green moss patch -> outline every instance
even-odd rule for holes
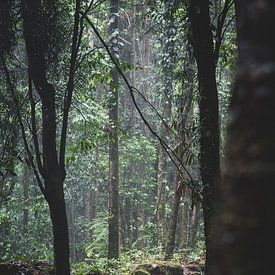
[[[157,262],[142,264],[136,267],[136,268],[132,274],[135,275],[180,275],[184,272],[183,271],[181,267],[180,264],[170,263],[172,262],[159,261],[155,261]]]

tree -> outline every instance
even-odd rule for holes
[[[187,81],[181,80],[186,83],[182,86],[184,96],[181,96],[179,106],[179,111],[177,125],[177,136],[176,141],[177,143],[176,148],[176,152],[181,162],[185,164],[186,154],[186,138],[185,140],[186,133],[185,133],[192,108],[193,91],[194,87],[193,82],[194,76],[192,62],[193,56],[189,52],[188,61],[188,66],[185,70]],[[175,242],[176,232],[178,220],[178,215],[180,207],[181,198],[185,196],[185,189],[187,188],[184,184],[185,179],[178,170],[175,177],[175,189],[173,202],[172,209],[171,219],[169,224],[167,240],[166,248],[165,253],[165,259],[168,259],[172,257],[175,246]],[[186,210],[189,211],[189,209]]]
[[[192,0],[189,7],[192,35],[192,40],[196,62],[198,67],[199,88],[200,128],[200,166],[201,178],[203,186],[203,200],[202,204],[204,213],[205,239],[206,249],[206,270],[208,275],[211,269],[211,261],[213,260],[212,251],[212,246],[215,246],[215,236],[211,234],[210,229],[213,224],[214,215],[217,208],[216,202],[217,202],[220,179],[220,161],[219,148],[220,144],[219,127],[219,108],[217,86],[215,73],[216,71],[214,52],[213,35],[210,23],[209,2],[202,0]]]
[[[222,274],[226,275],[233,274],[274,274],[275,270],[271,251],[274,246],[274,240],[275,220],[274,215],[275,207],[273,195],[275,190],[273,182],[275,167],[275,150],[274,146],[275,132],[275,125],[274,121],[275,107],[274,79],[275,75],[275,38],[269,31],[275,28],[275,2],[270,0],[259,0],[245,1],[235,0],[237,22],[238,44],[239,56],[237,66],[237,74],[230,109],[230,118],[228,130],[226,153],[227,158],[222,183],[222,209],[219,222],[222,233],[220,240],[220,246],[215,249],[215,268],[213,274]]]
[[[232,5],[232,0],[224,0],[222,6],[215,12],[218,13],[215,28],[215,45],[214,42],[213,27],[210,15],[210,2],[201,0],[191,0],[189,7],[189,14],[191,25],[191,40],[198,69],[199,89],[200,128],[200,171],[203,188],[202,197],[202,203],[204,218],[204,227],[206,251],[206,273],[210,275],[213,262],[213,258],[212,251],[218,243],[217,232],[213,236],[211,229],[214,225],[216,213],[218,209],[219,190],[221,173],[220,168],[220,143],[219,110],[219,103],[216,76],[216,69],[223,37],[226,30],[224,26],[228,12]]]
[[[80,29],[80,1],[76,0],[71,50],[71,54],[69,60],[69,73],[65,77],[67,81],[66,90],[64,98],[64,105],[62,110],[63,116],[61,128],[61,136],[59,141],[57,134],[57,120],[56,93],[55,86],[52,82],[54,78],[50,71],[57,66],[58,55],[62,41],[58,41],[62,36],[58,29],[59,20],[58,13],[58,1],[35,1],[26,0],[20,2],[21,8],[18,10],[23,22],[23,37],[25,41],[28,65],[27,77],[28,79],[28,93],[31,112],[31,133],[34,144],[35,159],[29,146],[23,121],[19,101],[18,90],[12,78],[7,59],[10,53],[12,35],[16,30],[15,25],[17,13],[13,12],[14,8],[13,4],[18,1],[2,1],[6,11],[4,15],[7,16],[7,22],[3,21],[5,31],[2,36],[8,38],[5,43],[1,43],[1,63],[9,92],[11,93],[14,106],[21,130],[22,138],[28,160],[28,164],[33,170],[40,189],[44,196],[49,206],[51,219],[53,227],[54,251],[55,270],[57,274],[70,274],[68,229],[65,205],[64,192],[64,182],[66,174],[65,167],[65,153],[69,111],[72,99],[72,95],[74,88],[74,79],[76,71],[76,67],[77,55],[80,45],[82,33]],[[36,108],[35,96],[34,91],[39,95],[41,102],[41,112],[42,142],[38,137],[37,123],[39,111]]]
[[[173,83],[175,63],[176,58],[174,37],[175,23],[175,16],[176,4],[174,0],[170,2],[165,2],[163,5],[164,12],[163,19],[165,23],[163,39],[163,58],[161,66],[163,86],[162,87],[162,102],[163,108],[162,113],[162,117],[165,122],[161,124],[160,131],[160,136],[165,145],[169,140],[169,129],[166,128],[169,123],[171,118],[172,109]],[[159,143],[158,158],[157,192],[156,218],[158,245],[160,247],[165,248],[166,240],[166,197],[167,175],[168,168],[166,147]]]
[[[113,68],[111,77],[110,90],[109,115],[110,134],[109,135],[109,216],[109,240],[108,257],[109,259],[118,258],[119,254],[119,199],[118,195],[119,181],[119,139],[118,110],[118,99],[119,75],[117,69]],[[110,0],[110,24],[109,28],[110,44],[110,48],[111,52],[116,59],[118,59],[118,46],[119,48],[118,40],[119,28],[118,24],[119,16],[118,14],[119,10],[119,4],[118,0]]]
[[[63,119],[59,155],[57,150],[56,95],[55,87],[50,81],[48,75],[49,67],[53,65],[54,61],[51,55],[57,45],[55,39],[57,20],[57,5],[56,1],[36,2],[27,0],[23,2],[23,20],[24,38],[26,46],[29,70],[29,96],[31,101],[32,113],[32,132],[38,170],[45,183],[38,178],[40,188],[49,206],[51,219],[53,227],[55,269],[57,274],[70,274],[69,253],[69,245],[68,228],[64,195],[64,182],[66,174],[65,169],[65,154],[66,138],[68,122],[68,115],[74,87],[74,79],[79,39],[79,21],[80,1],[76,1],[74,24],[74,30],[73,34],[69,77],[66,94],[64,100]],[[36,115],[34,101],[32,91],[32,85],[34,85],[36,92],[40,95],[42,106],[42,158],[41,160],[40,149],[36,127]]]

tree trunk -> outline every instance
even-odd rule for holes
[[[92,211],[91,202],[93,205],[94,201],[94,190],[86,190],[86,191],[83,195],[84,216],[87,221],[90,222],[91,220],[91,214],[92,216],[91,209]]]
[[[29,183],[31,176],[31,174],[29,169],[26,165],[24,168],[24,173],[22,182],[23,186],[23,198],[24,202],[23,219],[23,232],[27,233],[27,229],[29,220]]]
[[[29,74],[31,81],[29,89],[32,89],[32,82],[41,99],[42,107],[42,161],[40,158],[40,148],[35,147],[38,166],[39,171],[44,181],[44,186],[40,182],[40,188],[49,205],[51,218],[53,227],[54,251],[54,256],[55,270],[57,275],[70,275],[68,226],[67,221],[63,186],[65,178],[65,170],[63,166],[58,163],[58,155],[56,145],[56,118],[55,91],[54,87],[48,80],[48,73],[47,69],[48,65],[47,55],[44,44],[49,44],[48,37],[44,37],[40,25],[36,23],[39,22],[43,7],[41,1],[35,1],[25,0],[23,3],[23,20],[24,36],[28,58]],[[33,132],[33,137],[38,143],[37,134]],[[50,14],[55,11],[53,7],[53,9],[48,11]],[[41,20],[42,27],[45,22]]]
[[[182,210],[181,208],[182,214],[182,226],[179,228],[181,229],[180,240],[181,241],[180,246],[181,249],[186,250],[188,249],[189,231],[190,213],[190,204],[191,204],[189,200],[191,199],[186,196],[185,197],[182,206]]]
[[[176,9],[176,3],[170,2],[165,3],[164,9],[165,9],[164,17],[167,25],[165,29],[165,36],[163,50],[163,55],[170,57],[162,60],[163,86],[162,95],[163,93],[163,114],[162,116],[167,125],[168,124],[171,118],[171,101],[173,93],[173,84],[174,74],[173,76],[175,61],[175,44],[173,39],[174,35],[175,26],[174,17],[174,13]],[[167,173],[167,154],[165,149],[161,145],[159,151],[158,167],[157,208],[157,224],[158,246],[159,246],[165,249],[166,241],[166,195]],[[162,124],[161,129],[161,138],[166,144],[169,140],[168,137],[169,131],[166,126],[166,125]],[[167,37],[171,37],[171,39],[166,39]]]
[[[158,246],[164,249],[166,241],[166,196],[167,174],[167,155],[166,151],[160,143],[159,148],[158,156],[157,179],[157,198],[156,213],[157,235]],[[170,98],[164,97],[164,101],[163,103],[164,107],[163,114],[163,118],[167,123],[170,118],[171,114],[171,107]],[[167,137],[167,129],[165,125],[161,125],[161,138],[166,144],[168,140]]]
[[[200,103],[199,101],[200,117],[200,130],[201,134],[200,141],[200,165],[201,177],[203,185],[203,200],[202,204],[204,213],[206,256],[206,274],[211,274],[211,270],[213,263],[212,249],[217,245],[217,234],[212,234],[210,230],[214,222],[215,211],[217,211],[217,202],[220,177],[219,135],[219,114],[218,97],[215,70],[215,64],[213,40],[209,12],[209,1],[201,0],[194,0],[190,2],[190,15],[192,34],[194,52],[198,67],[199,87]]]
[[[275,208],[274,197],[275,187],[274,183],[275,173],[275,125],[274,121],[275,113],[275,39],[272,31],[275,27],[275,2],[270,0],[235,0],[236,6],[239,52],[237,75],[230,108],[230,119],[226,151],[227,159],[222,184],[222,213],[220,219],[220,225],[223,230],[220,247],[216,251],[215,258],[216,262],[214,275],[229,275],[234,274],[249,275],[264,274],[262,275],[275,274],[274,258],[271,252],[274,248],[275,240],[274,234],[275,228]]]
[[[182,186],[178,187],[181,189],[178,193],[177,190],[174,195],[174,199],[173,202],[171,220],[169,226],[168,233],[166,249],[165,254],[165,260],[169,259],[172,257],[175,246],[176,229],[177,227],[178,215],[180,203],[183,191]],[[181,180],[179,175],[176,176],[179,185],[180,183],[181,185]]]
[[[194,76],[192,64],[192,58],[190,55],[190,64],[188,65],[190,69],[186,69],[186,74],[188,78],[187,83],[188,86],[183,88],[186,92],[185,96],[181,96],[180,105],[179,107],[180,111],[178,125],[178,136],[176,141],[177,143],[177,148],[176,152],[182,162],[184,163],[184,151],[186,150],[185,141],[185,132],[189,116],[192,108],[193,90],[193,82]],[[184,196],[185,191],[185,187],[183,181],[182,175],[177,170],[175,178],[175,190],[173,203],[172,208],[172,214],[169,226],[165,256],[165,259],[168,259],[172,257],[175,246],[175,241],[179,208],[180,206],[181,197]]]
[[[110,96],[109,119],[110,126],[109,145],[109,214],[109,238],[108,259],[114,259],[118,258],[119,254],[119,195],[118,191],[119,185],[119,152],[118,129],[118,96],[119,76],[117,70],[114,68],[112,72],[112,80],[110,84],[111,96]],[[110,40],[110,46],[112,54],[118,59],[118,29],[119,31],[118,20],[119,4],[118,0],[110,0],[110,24],[109,28]]]
[[[68,228],[66,212],[64,197],[53,196],[49,202],[50,214],[51,219],[53,227],[54,251],[54,257],[55,271],[57,275],[66,275],[70,274],[69,251],[69,241]]]

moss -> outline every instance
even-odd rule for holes
[[[154,261],[156,262],[142,264],[137,267],[133,274],[136,275],[150,274],[151,275],[177,275],[182,274],[182,269],[180,265],[181,264],[170,263],[172,262],[158,261]],[[141,271],[140,270],[144,272],[142,273],[134,273],[139,271]],[[148,273],[144,273],[145,270]]]
[[[135,270],[132,274],[133,275],[150,275],[150,274],[147,270],[143,269],[139,269]]]

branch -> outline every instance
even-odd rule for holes
[[[76,0],[76,8],[74,16],[74,29],[73,33],[71,53],[70,64],[69,77],[67,85],[67,87],[64,98],[64,102],[63,117],[61,135],[60,148],[59,163],[60,167],[64,172],[64,178],[65,176],[65,159],[66,141],[68,122],[69,111],[71,104],[74,87],[75,67],[79,48],[78,43],[79,42],[81,38],[79,34],[79,30],[80,16],[79,17],[80,9],[80,0]]]
[[[33,138],[34,147],[35,151],[38,170],[42,177],[44,177],[44,171],[42,163],[41,158],[39,147],[38,137],[37,135],[36,118],[35,113],[36,115],[35,102],[33,98],[32,82],[30,74],[29,75],[28,79],[29,91],[29,97],[31,109],[31,122],[32,128],[31,126],[31,131]]]
[[[231,0],[226,0],[223,8],[218,18],[217,28],[216,33],[216,38],[214,52],[215,63],[217,63],[218,62],[220,49],[222,43],[223,35],[223,27],[228,13],[233,4],[233,1]]]
[[[10,74],[6,65],[3,55],[1,55],[1,60],[3,67],[7,83],[12,95],[12,98],[15,106],[15,110],[17,115],[20,127],[22,134],[23,142],[25,149],[27,153],[28,159],[35,175],[37,181],[40,189],[43,195],[45,196],[45,189],[41,180],[39,176],[39,174],[36,168],[34,163],[32,154],[28,144],[26,135],[22,118],[21,113],[19,108],[19,104],[16,95],[15,90],[12,83],[10,76]]]

